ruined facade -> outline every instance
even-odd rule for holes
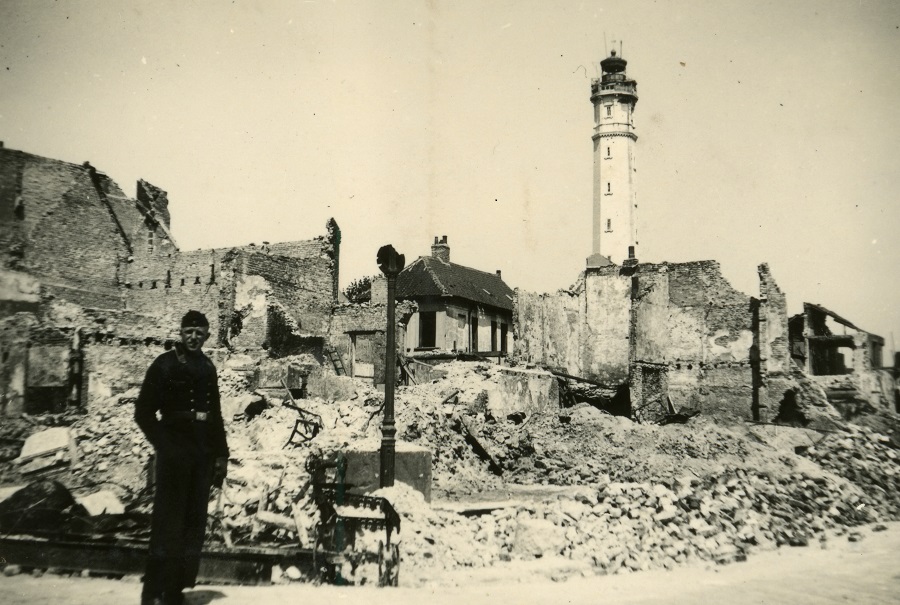
[[[791,356],[795,364],[804,371],[810,380],[823,389],[829,402],[847,418],[870,411],[875,407],[885,409],[896,409],[895,379],[893,369],[884,367],[883,353],[884,339],[880,336],[866,332],[839,315],[817,304],[804,303],[804,312],[790,318],[789,325]]]
[[[700,410],[709,415],[748,419],[766,417],[773,401],[778,402],[787,386],[789,361],[786,302],[765,264],[760,266],[760,297],[753,298],[732,289],[715,261],[588,268],[571,290],[548,294],[516,291],[515,314],[516,357],[525,362],[536,363],[606,385],[612,390],[628,385],[632,414],[640,418],[653,418],[676,411]]]
[[[30,410],[39,399],[41,409],[54,409],[67,401],[78,403],[91,385],[91,356],[86,349],[95,346],[147,347],[155,355],[176,338],[180,318],[189,308],[205,312],[212,326],[209,347],[274,356],[309,352],[322,360],[338,292],[340,231],[334,220],[328,220],[325,235],[304,241],[187,252],[180,251],[171,234],[171,219],[166,192],[142,180],[137,183],[136,199],[128,198],[114,181],[88,164],[77,165],[0,147],[0,393],[9,412]]]

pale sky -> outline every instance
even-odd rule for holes
[[[168,191],[175,238],[183,250],[302,239],[324,234],[326,220],[333,216],[342,228],[341,284],[377,272],[375,253],[388,242],[410,260],[429,253],[434,235],[448,235],[453,261],[488,271],[500,270],[509,285],[535,291],[553,291],[573,283],[591,251],[592,110],[589,83],[614,40],[622,40],[629,76],[639,81],[635,122],[641,262],[717,259],[735,288],[757,296],[756,265],[767,261],[795,314],[805,301],[819,303],[886,339],[900,339],[900,203],[900,69],[900,3],[889,1],[490,1],[336,1],[137,2],[3,0],[0,4],[0,139],[10,148],[77,163],[88,160],[133,195],[140,177]]]

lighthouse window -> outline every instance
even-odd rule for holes
[[[606,116],[611,116],[611,105],[606,105]]]
[[[153,229],[148,230],[147,237],[147,250],[149,253],[153,253],[155,249],[155,235]]]
[[[607,147],[607,157],[611,157],[611,154],[610,147]]]
[[[607,219],[606,231],[612,231],[611,223],[611,219]]]
[[[607,191],[608,193],[611,192],[611,183],[608,182],[607,185]]]

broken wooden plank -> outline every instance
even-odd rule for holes
[[[603,383],[590,379],[565,373],[560,371],[550,370],[553,375],[564,378],[586,383],[605,388],[610,389],[617,389],[619,385],[611,385]]]
[[[110,543],[63,540],[50,541],[26,536],[7,536],[0,538],[0,549],[7,564],[15,564],[27,569],[41,569],[54,568],[75,573],[87,570],[98,574],[119,575],[140,574],[144,571],[149,544],[139,541]],[[260,585],[270,584],[273,565],[294,565],[305,571],[306,577],[313,577],[312,551],[297,548],[283,549],[241,547],[220,550],[209,547],[202,552],[198,581],[202,583],[214,583]]]
[[[256,515],[256,519],[261,522],[281,528],[290,531],[296,531],[296,526],[295,521],[286,516],[267,511],[259,511]]]
[[[499,476],[503,474],[502,468],[496,460],[482,443],[477,438],[474,433],[464,419],[454,413],[455,422],[452,423],[453,428],[459,432],[477,455],[483,460],[487,462],[490,471]]]

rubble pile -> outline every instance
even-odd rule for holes
[[[147,484],[146,468],[154,449],[136,427],[134,419],[134,405],[139,389],[133,388],[121,395],[95,400],[86,414],[81,415],[70,425],[75,434],[79,456],[72,466],[74,489],[87,489],[99,486],[112,489],[123,501],[130,502],[135,500],[145,491]]]
[[[879,518],[900,519],[900,455],[894,448],[890,437],[877,433],[867,428],[857,428],[850,426],[847,432],[829,434],[813,446],[801,449],[801,453],[813,460],[823,468],[843,477],[864,490],[864,496],[859,503],[878,511]]]
[[[877,520],[873,509],[861,506],[867,499],[860,489],[838,479],[816,477],[799,471],[779,478],[732,468],[719,476],[702,479],[692,476],[682,477],[669,484],[611,482],[605,485],[586,487],[544,501],[497,507],[488,514],[471,517],[434,510],[425,505],[419,494],[404,486],[380,491],[403,516],[402,549],[404,561],[423,575],[456,567],[483,567],[514,559],[559,556],[591,564],[597,573],[614,573],[673,567],[694,561],[728,562],[745,558],[751,551],[784,545],[805,546],[811,542],[827,540],[828,532]]]
[[[488,403],[501,369],[482,362],[453,362],[441,366],[446,376],[428,383],[399,387],[394,401],[398,438],[431,451],[435,507],[426,503],[420,493],[403,484],[375,493],[389,499],[402,517],[400,540],[405,578],[431,576],[445,569],[489,567],[507,560],[554,556],[591,566],[599,574],[674,567],[693,561],[734,561],[757,549],[810,544],[863,523],[900,518],[900,471],[892,440],[875,431],[850,425],[827,435],[780,427],[723,426],[697,415],[681,425],[642,425],[582,403],[569,408],[494,417]],[[229,546],[287,545],[313,548],[319,516],[305,462],[311,456],[379,440],[384,397],[370,385],[358,380],[338,402],[315,397],[292,402],[322,422],[317,435],[290,435],[300,415],[282,389],[249,390],[246,375],[225,368],[218,374],[231,455],[224,490],[213,492],[208,540]],[[91,490],[112,489],[130,511],[148,512],[145,468],[153,450],[133,422],[136,387],[119,395],[94,396],[86,413],[45,416],[3,424],[0,435],[15,450],[30,435],[49,426],[69,426],[78,446],[66,486],[80,497]],[[0,461],[3,482],[22,482],[14,461]],[[382,531],[360,537],[356,547],[374,552]],[[524,496],[511,486],[548,486]],[[793,439],[810,437],[806,447],[785,446]]]
[[[305,470],[306,453],[282,452],[261,452],[254,454],[243,452],[231,458],[228,477],[221,492],[215,491],[210,506],[210,530],[207,535],[208,541],[236,545],[293,545],[309,549],[313,545],[318,514],[308,484],[309,477]]]
[[[0,427],[0,485],[7,483],[17,483],[22,479],[17,466],[9,463],[19,456],[26,438],[35,431],[34,423],[26,421],[25,417],[4,417]]]

